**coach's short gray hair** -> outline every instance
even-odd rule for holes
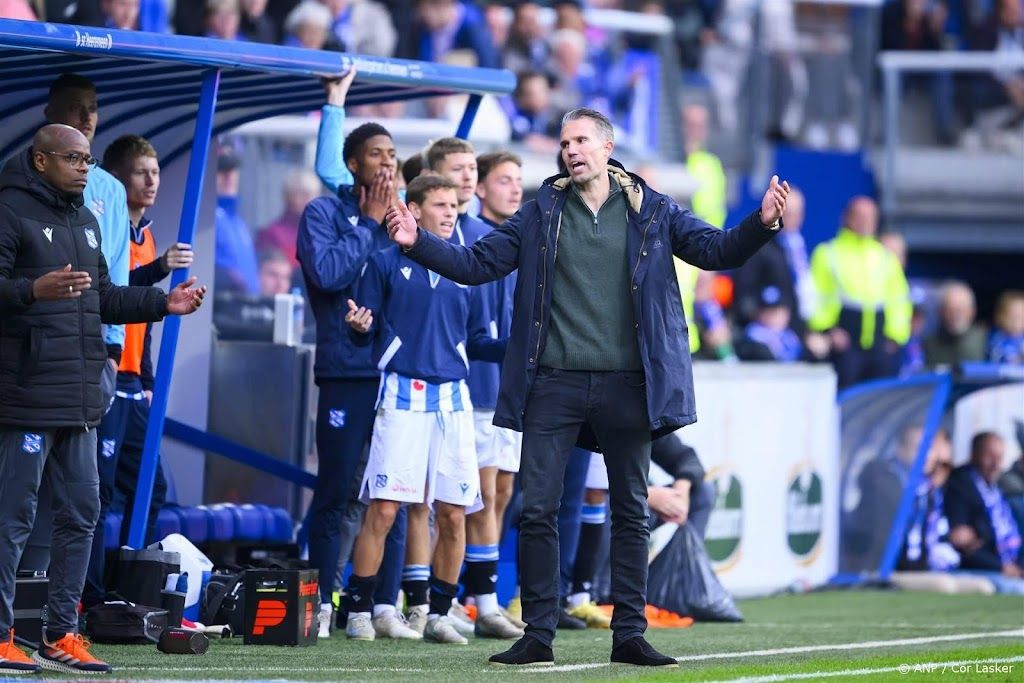
[[[593,109],[581,107],[570,111],[563,116],[561,123],[563,127],[569,122],[584,119],[591,119],[595,124],[603,139],[614,141],[614,130],[611,122],[605,115],[598,111]]]

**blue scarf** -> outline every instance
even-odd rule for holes
[[[1017,561],[1021,546],[1021,537],[1010,508],[997,486],[988,484],[975,469],[971,469],[971,476],[984,503],[996,537],[997,551],[1003,563],[1013,563]]]
[[[789,328],[779,331],[773,330],[757,322],[753,322],[746,327],[746,334],[750,339],[767,347],[775,360],[785,362],[793,362],[799,359],[802,349],[801,341],[797,335]]]
[[[935,571],[945,571],[956,567],[959,562],[958,554],[948,542],[949,522],[943,513],[943,492],[941,488],[933,488],[930,480],[926,479],[918,485],[914,513],[907,533],[906,548],[906,557],[912,563],[920,562],[923,553],[929,569]]]

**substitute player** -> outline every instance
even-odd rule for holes
[[[377,412],[369,458],[363,479],[362,496],[369,504],[354,552],[353,567],[344,598],[349,615],[346,633],[352,639],[373,640],[372,601],[386,536],[402,504],[432,504],[438,531],[430,578],[429,609],[423,639],[445,644],[464,644],[468,642],[456,629],[448,613],[456,595],[459,572],[465,555],[465,510],[479,502],[479,480],[473,433],[472,406],[465,380],[468,376],[470,337],[469,330],[483,327],[479,321],[471,321],[471,290],[447,280],[411,261],[396,246],[372,256],[357,291],[362,307],[350,300],[346,320],[364,344],[373,339],[378,366],[382,373]],[[454,231],[458,204],[454,182],[432,174],[416,178],[407,189],[408,204],[422,226],[444,240]]]

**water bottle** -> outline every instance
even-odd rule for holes
[[[292,345],[297,345],[301,344],[304,330],[304,320],[305,302],[301,292],[300,288],[296,287],[292,289],[293,304],[292,317]]]

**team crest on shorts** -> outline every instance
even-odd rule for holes
[[[388,480],[388,476],[384,474],[377,474],[375,477],[375,488],[382,488],[386,487]]]
[[[114,439],[103,439],[101,445],[101,453],[104,458],[112,458],[115,452],[116,440]]]
[[[22,450],[26,453],[31,454],[39,454],[42,449],[42,434],[25,433],[23,436]]]
[[[332,428],[341,428],[345,426],[346,416],[346,410],[333,410],[329,410],[329,423]]]
[[[87,242],[91,248],[96,249],[99,245],[96,234],[94,230],[90,228],[86,228],[85,231],[84,230]]]

